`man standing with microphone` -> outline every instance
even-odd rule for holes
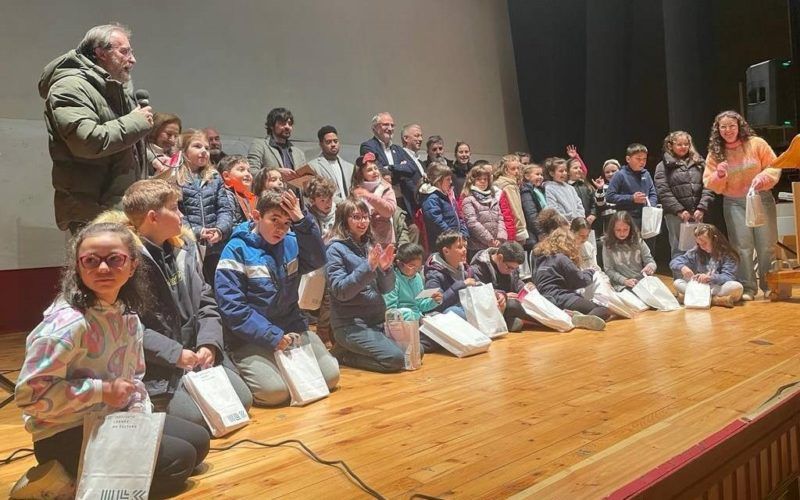
[[[146,177],[144,139],[153,125],[153,116],[146,91],[138,90],[134,99],[129,73],[136,62],[130,43],[131,32],[119,23],[93,27],[87,32],[79,46],[49,63],[45,68],[39,82],[39,92],[45,103],[44,115],[48,130],[49,150],[53,163],[52,180],[55,191],[54,203],[56,222],[60,229],[70,231],[73,235],[102,211],[119,205],[124,191],[135,181]]]

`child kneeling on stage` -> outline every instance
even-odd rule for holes
[[[231,239],[225,247],[216,271],[216,292],[219,309],[226,329],[226,344],[231,346],[231,353],[242,377],[252,392],[256,405],[273,406],[285,404],[291,399],[288,387],[276,364],[275,351],[287,349],[296,343],[310,344],[328,387],[334,389],[339,381],[339,365],[315,333],[308,330],[308,326],[298,306],[298,289],[301,275],[323,266],[325,262],[324,248],[317,224],[301,210],[299,201],[291,190],[281,192],[270,190],[263,193],[253,214],[254,223],[245,222],[235,228]]]
[[[184,376],[186,371],[201,370],[222,365],[233,388],[246,411],[252,404],[252,396],[226,352],[223,340],[223,328],[212,288],[204,279],[197,246],[190,230],[182,224],[182,215],[178,208],[181,192],[173,185],[164,180],[152,179],[137,181],[126,190],[122,202],[125,215],[115,211],[108,211],[98,216],[97,221],[123,222],[132,227],[139,238],[143,264],[142,271],[148,280],[148,292],[153,298],[151,308],[138,314],[144,326],[144,347],[147,365],[144,383],[156,407],[165,409],[166,413],[207,427],[202,413],[186,388]]]
[[[356,368],[385,373],[401,371],[404,367],[404,351],[384,333],[386,306],[382,295],[394,289],[395,275],[391,268],[395,256],[394,245],[390,244],[385,248],[373,242],[370,232],[370,210],[364,199],[346,198],[337,206],[334,225],[331,230],[331,241],[327,249],[327,261],[326,272],[331,298],[331,323],[336,343],[333,352],[342,364]]]
[[[109,414],[119,411],[151,412],[151,404],[142,380],[145,370],[142,326],[136,313],[147,309],[148,290],[139,267],[140,257],[134,237],[124,225],[113,223],[93,223],[81,230],[71,243],[58,296],[44,314],[44,319],[27,337],[25,358],[15,390],[15,401],[22,411],[26,429],[33,434],[34,452],[41,471],[29,471],[27,485],[18,484],[11,497],[71,497],[76,493],[68,488],[57,491],[46,485],[36,486],[37,480],[65,484],[77,475],[82,448],[84,415],[95,412]],[[209,434],[203,427],[167,414],[160,443],[150,492],[162,495],[174,495],[184,488],[186,480],[209,452]]]
[[[678,299],[682,304],[687,284],[690,280],[694,280],[711,285],[712,305],[731,307],[742,298],[743,290],[743,285],[736,280],[737,269],[739,260],[738,254],[732,247],[725,236],[714,226],[710,224],[700,224],[694,231],[696,246],[689,250],[685,254],[676,256],[670,263],[670,268],[680,273],[683,277],[674,280],[674,286],[678,294]]]

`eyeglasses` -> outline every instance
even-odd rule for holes
[[[87,254],[80,256],[78,260],[83,268],[89,270],[97,269],[102,263],[106,263],[107,266],[112,269],[120,269],[124,267],[130,258],[127,254],[121,253],[112,253],[104,257],[94,254]]]
[[[362,222],[369,221],[370,217],[366,215],[359,214],[349,215],[349,219],[355,222]]]
[[[422,264],[416,265],[412,265],[408,263],[404,262],[401,262],[401,265],[410,271],[417,272],[422,269],[423,265]]]

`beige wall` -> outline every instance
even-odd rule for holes
[[[53,228],[50,170],[41,120],[43,105],[35,87],[44,64],[77,44],[88,27],[115,19],[129,26],[134,34],[132,42],[138,62],[132,76],[137,87],[149,89],[154,108],[179,114],[187,126],[200,127],[213,124],[229,137],[262,137],[266,110],[277,105],[291,108],[296,119],[295,138],[314,142],[316,130],[323,124],[335,124],[344,143],[354,145],[369,137],[369,120],[376,111],[390,110],[398,125],[413,121],[421,123],[426,134],[442,134],[450,150],[456,140],[467,140],[477,155],[497,155],[525,147],[505,0],[408,0],[401,2],[358,0],[272,2],[251,0],[187,0],[155,1],[83,0],[76,2],[6,0],[5,14],[0,20],[0,116],[5,134],[0,139],[0,164],[3,177],[9,177],[8,168],[20,172],[19,184],[8,178],[0,186],[0,210],[7,215],[0,222],[0,231],[10,237],[0,244],[0,269],[43,266],[61,262],[61,253],[20,257],[21,248],[40,248],[39,241],[53,241],[54,235],[41,236]],[[21,201],[38,207],[21,214]]]

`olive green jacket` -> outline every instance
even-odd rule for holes
[[[86,223],[106,209],[118,206],[126,188],[136,181],[146,177],[144,139],[151,126],[142,114],[132,112],[136,106],[130,87],[112,79],[105,70],[77,51],[72,50],[47,64],[39,81],[39,94],[45,101],[44,115],[48,131],[49,151],[53,162],[52,180],[55,190],[54,205],[57,225],[62,230],[67,229],[71,222]]]

